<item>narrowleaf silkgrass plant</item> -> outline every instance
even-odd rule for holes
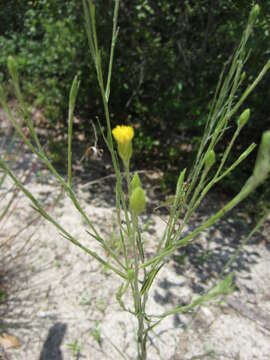
[[[237,115],[249,94],[253,91],[270,68],[269,60],[254,81],[241,93],[241,88],[245,79],[244,66],[248,58],[246,47],[260,9],[256,4],[252,9],[242,39],[230,62],[221,74],[197,155],[193,168],[188,173],[186,169],[181,170],[177,183],[175,195],[171,204],[169,217],[164,233],[157,243],[154,255],[149,259],[138,219],[146,207],[146,197],[139,177],[137,173],[132,177],[129,170],[132,157],[132,140],[135,135],[132,126],[119,125],[112,131],[109,110],[110,88],[115,46],[119,31],[117,23],[120,0],[115,0],[111,46],[107,74],[105,79],[95,20],[95,6],[92,0],[83,0],[86,28],[91,56],[94,63],[99,87],[103,103],[107,130],[106,134],[101,130],[102,135],[110,153],[116,177],[116,186],[115,191],[117,218],[120,238],[121,254],[117,253],[101,235],[78,201],[72,185],[72,138],[73,116],[80,83],[76,76],[70,89],[68,121],[68,171],[67,178],[63,178],[51,163],[39,141],[27,106],[23,98],[19,84],[19,77],[15,60],[11,56],[8,60],[8,67],[15,93],[19,103],[19,109],[29,130],[29,137],[26,136],[10,109],[2,87],[0,89],[1,103],[17,133],[28,147],[53,174],[87,224],[87,232],[104,250],[104,254],[110,254],[109,258],[98,254],[87,247],[64,228],[57,220],[45,210],[37,199],[14,174],[4,160],[0,159],[0,165],[4,173],[11,177],[15,184],[30,200],[34,209],[57,228],[61,235],[105,266],[121,278],[122,284],[116,294],[120,307],[137,318],[137,358],[143,360],[147,359],[147,344],[149,333],[167,316],[189,312],[204,303],[230,293],[233,289],[232,274],[229,274],[207,292],[193,299],[190,304],[173,308],[161,314],[153,314],[146,312],[149,291],[162,267],[166,265],[169,256],[179,249],[194,241],[197,235],[214,224],[242,201],[266,179],[270,170],[270,131],[263,133],[253,173],[244,185],[240,192],[215,214],[184,236],[183,230],[190,221],[191,217],[209,191],[249,156],[256,146],[253,142],[231,165],[226,163],[240,133],[249,120],[251,110],[247,109]],[[215,153],[216,147],[229,127],[236,129],[218,163]],[[129,291],[133,299],[133,309],[127,308],[124,298]],[[123,189],[123,181],[127,183],[127,195]],[[122,161],[124,170],[124,180],[120,170]],[[114,139],[117,145],[117,151],[115,150]],[[120,355],[125,359],[125,353]]]

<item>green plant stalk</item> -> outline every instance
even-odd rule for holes
[[[103,78],[101,62],[100,54],[100,50],[98,48],[98,44],[96,31],[95,24],[95,11],[93,10],[94,6],[91,0],[88,0],[89,4],[90,13],[90,17],[85,3],[85,10],[87,13],[87,18],[90,20],[86,22],[88,27],[87,32],[89,39],[89,43],[94,43],[94,55],[92,52],[93,46],[91,52],[94,62],[95,61],[97,77],[102,98],[105,114],[106,123],[107,127],[107,136],[106,143],[110,152],[116,177],[116,185],[118,189],[125,216],[127,226],[128,234],[129,239],[131,235],[131,225],[129,217],[126,203],[122,187],[121,176],[119,168],[117,162],[113,143],[109,111],[108,104],[105,94]],[[115,19],[117,19],[117,13],[115,15]],[[120,7],[116,7],[117,12],[119,8]]]
[[[134,276],[132,289],[133,295],[134,309],[137,319],[138,324],[137,335],[138,360],[146,360],[147,356],[146,348],[146,344],[147,338],[144,334],[144,317],[145,309],[147,298],[146,294],[142,295],[139,289],[139,262],[144,263],[144,252],[142,243],[141,236],[138,225],[138,218],[136,214],[131,210],[132,230],[132,235],[130,238],[133,252],[134,262]],[[129,166],[129,160],[124,166],[125,174],[129,198],[131,195],[131,186]],[[146,270],[144,268],[144,279],[146,275]]]
[[[170,213],[169,220],[167,226],[166,226],[164,234],[159,244],[157,249],[157,253],[159,253],[165,239],[167,237],[165,246],[169,245],[170,241],[174,228],[174,221],[177,214],[177,209],[179,206],[182,194],[183,187],[184,185],[184,181],[186,170],[187,169],[184,169],[179,176],[176,189],[176,192],[172,209]]]
[[[134,308],[138,323],[137,335],[138,357],[139,360],[146,360],[147,356],[146,349],[146,339],[144,336],[144,317],[146,301],[146,297],[142,297],[139,288],[139,262],[144,263],[144,252],[141,240],[138,224],[138,218],[136,214],[131,210],[132,230],[132,235],[131,239],[133,252],[134,262],[134,277],[133,286]],[[130,175],[129,166],[129,162],[124,164],[126,179],[128,190],[129,197],[131,196]],[[144,275],[146,272],[144,269]],[[138,249],[138,254],[136,253]]]
[[[107,102],[109,102],[110,90],[111,81],[112,71],[113,62],[114,56],[114,52],[118,34],[119,30],[118,26],[117,28],[118,16],[120,0],[116,0],[115,3],[114,11],[113,24],[112,36],[111,45],[110,56],[108,72],[106,89],[105,94],[105,95]]]
[[[112,248],[108,245],[106,243],[103,239],[97,237],[93,234],[86,230],[87,233],[96,240],[100,243],[104,250],[108,252],[111,257],[126,271],[127,271],[127,269],[122,263],[120,259],[118,254],[116,254]]]
[[[228,121],[232,116],[236,115],[235,114],[239,109],[245,101],[247,98],[253,91],[257,86],[262,79],[268,71],[270,68],[270,59],[265,65],[261,71],[258,76],[255,80],[245,91],[238,102],[236,104],[230,112],[227,118]]]
[[[234,79],[233,78],[233,83],[231,91],[229,96],[228,103],[227,112],[230,112],[236,92],[238,89],[240,84],[242,71],[243,69],[243,64],[242,60],[238,60],[237,66]]]
[[[137,335],[138,339],[138,356],[140,360],[146,359],[146,337],[144,337],[144,317],[143,313],[141,295],[140,296],[138,275],[139,269],[139,261],[136,246],[136,223],[133,218],[133,224],[132,228],[129,218],[127,208],[121,183],[120,171],[118,167],[114,150],[112,137],[111,126],[108,103],[110,88],[110,69],[109,71],[106,91],[105,93],[102,71],[100,52],[98,48],[98,44],[95,23],[93,5],[91,0],[89,1],[91,24],[91,31],[89,28],[88,34],[94,39],[95,49],[96,68],[98,81],[102,97],[107,127],[107,139],[106,143],[111,154],[113,165],[116,175],[117,184],[116,185],[124,211],[128,232],[128,237],[132,244],[134,260],[134,278],[132,286],[131,285],[133,294],[135,311],[138,321],[138,331]],[[129,164],[125,164],[125,171],[128,188],[130,192],[130,187]],[[116,23],[119,5],[116,3],[114,15],[114,28],[116,29]],[[113,39],[112,49],[110,59],[109,70],[112,66],[113,54],[115,44]],[[119,226],[121,226],[120,222]],[[119,222],[119,215],[118,220]]]
[[[224,275],[226,271],[233,263],[237,258],[240,252],[247,244],[255,233],[256,233],[266,220],[268,218],[270,211],[268,210],[262,217],[248,235],[245,240],[240,243],[237,249],[233,255],[227,262],[218,276],[217,280],[220,280]],[[180,306],[165,312],[161,315],[152,315],[153,317],[160,318],[160,320],[151,326],[151,329],[159,324],[164,318],[164,317],[178,313],[184,313],[191,310],[196,306],[201,305],[195,303],[199,302],[197,298],[196,301],[192,301],[192,303],[188,305],[184,306]],[[204,301],[203,302],[207,301],[209,297],[209,293],[213,295],[213,290],[219,285],[215,285],[208,291],[208,295],[206,294],[203,295],[199,298]]]
[[[97,254],[84,246],[70,234],[57,222],[44,210],[38,201],[25,187],[20,181],[11,171],[4,161],[0,157],[0,166],[9,176],[13,180],[16,185],[26,196],[33,204],[33,208],[56,227],[64,237],[75,245],[80,248],[85,252],[89,254],[103,265],[108,267],[111,270],[124,279],[126,279],[126,274],[122,273],[121,271],[104,260]]]
[[[72,138],[73,122],[73,118],[76,100],[80,84],[78,80],[78,76],[75,76],[70,90],[69,101],[68,125],[68,185],[71,189],[72,179]]]
[[[234,167],[230,167],[227,172],[222,175],[224,176],[218,177],[225,164],[227,159],[236,140],[239,135],[242,128],[238,126],[232,138],[223,155],[219,166],[212,180],[206,185],[204,183],[205,177],[208,173],[203,172],[201,179],[188,206],[187,212],[179,229],[175,234],[175,238],[179,237],[184,227],[190,219],[190,218],[210,189],[226,175],[234,169]],[[255,148],[256,144],[251,144],[245,153],[247,154],[244,158],[241,154],[241,159],[245,158]],[[198,196],[201,191],[200,197]],[[239,163],[237,161],[237,166]]]
[[[29,221],[21,228],[15,233],[11,235],[7,238],[7,244],[9,243],[20,235],[21,236],[24,231],[24,230],[29,229],[29,226],[34,225],[36,225],[36,229],[32,231],[28,238],[20,248],[17,252],[15,258],[18,258],[22,252],[26,247],[28,245],[32,238],[35,234],[36,230],[42,223],[41,217],[39,213],[38,216],[34,218],[33,218]],[[55,198],[53,202],[49,205],[47,205],[47,208],[55,207],[58,203],[63,193],[62,188],[59,193]],[[14,260],[14,255],[13,257],[11,253],[7,256],[7,260],[9,258],[12,260],[10,261]]]
[[[179,236],[184,228],[187,222],[190,218],[193,212],[193,206],[198,197],[200,192],[204,186],[205,184],[205,179],[210,169],[207,167],[205,167],[201,176],[198,184],[194,192],[189,204],[188,203],[188,208],[184,218],[180,227],[176,233],[175,237],[176,236]],[[171,241],[171,239],[169,239],[168,244],[165,245],[168,245]]]
[[[0,215],[0,224],[5,217],[9,210],[11,206],[15,200],[18,194],[17,190],[15,189],[13,192],[12,196],[3,210]],[[0,188],[2,187],[7,176],[7,173],[5,172],[4,171],[3,175],[0,180]],[[14,134],[5,152],[7,155],[13,143],[14,139]],[[9,191],[8,189],[7,193],[2,197],[1,195],[1,200],[2,200],[8,195]]]
[[[4,210],[1,212],[0,217],[0,222],[2,221],[8,212],[11,206],[16,198],[18,194],[19,193],[15,190],[12,195],[12,196],[5,207],[4,206]]]
[[[207,143],[212,136],[212,132],[219,118],[225,117],[224,116],[226,109],[226,102],[225,100],[230,88],[230,83],[236,68],[236,63],[240,55],[241,51],[243,51],[241,44],[237,50],[233,58],[230,68],[228,76],[224,80],[222,85],[223,78],[226,67],[225,64],[219,78],[219,81],[215,92],[214,99],[212,103],[208,118],[205,128],[203,136],[196,158],[192,171],[189,176],[189,182],[192,178],[194,181],[194,185],[203,164],[203,152],[205,148]],[[191,184],[190,190],[191,192],[193,188],[193,184]]]
[[[116,191],[116,201],[117,219],[119,227],[121,243],[121,248],[122,248],[125,260],[126,268],[127,270],[129,267],[129,261],[128,259],[126,246],[124,236],[122,225],[121,216],[121,203],[119,191],[118,187],[116,185],[115,193]]]
[[[57,179],[61,185],[65,190],[71,199],[74,205],[81,214],[84,219],[88,225],[99,238],[101,238],[94,226],[84,211],[81,207],[75,195],[72,190],[50,162],[46,156],[43,150],[39,151],[33,146],[31,142],[25,135],[22,130],[20,126],[17,122],[10,109],[6,101],[2,87],[0,86],[0,100],[2,105],[4,109],[8,115],[9,119],[20,137],[21,137],[23,141],[34,154],[38,156],[38,157],[47,167]],[[34,133],[36,131],[33,129]]]
[[[195,308],[205,303],[215,299],[221,296],[230,294],[233,290],[233,286],[232,281],[233,277],[233,273],[230,273],[227,277],[218,284],[211,288],[206,294],[196,297],[190,304],[182,306],[178,306],[170,310],[166,311],[160,315],[151,315],[151,317],[157,318],[161,319],[152,325],[148,327],[148,331],[152,330],[155,327],[166,317],[171,315],[185,313],[189,312]]]
[[[95,52],[92,35],[91,34],[91,22],[89,14],[90,12],[87,6],[86,1],[87,0],[83,0],[83,5],[85,20],[85,27],[87,35],[89,46],[90,52],[95,65],[96,65]]]
[[[30,134],[32,137],[34,141],[40,152],[41,153],[45,155],[44,152],[37,135],[35,131],[33,123],[27,106],[25,102],[22,94],[20,89],[18,72],[17,71],[17,65],[15,61],[12,57],[8,57],[8,63],[9,65],[11,60],[13,64],[13,66],[8,66],[10,75],[12,79],[12,84],[14,88],[15,92],[15,94],[19,102],[24,118],[25,121],[28,127]],[[15,72],[16,74],[13,73]]]
[[[0,98],[1,104],[5,112],[7,113],[8,117],[16,131],[22,139],[23,141],[29,148],[33,153],[40,157],[41,156],[37,150],[36,149],[25,135],[22,130],[20,126],[17,122],[10,108],[7,103],[3,88],[2,87],[0,83]]]
[[[141,263],[144,263],[145,259],[144,249],[142,241],[141,234],[138,223],[138,216],[134,214],[132,217],[133,223],[134,228],[135,226],[136,234],[136,242],[139,253]]]
[[[197,236],[198,234],[211,226],[218,220],[231,210],[249,195],[256,188],[261,184],[252,176],[251,176],[239,194],[237,195],[228,203],[220,210],[208,220],[196,229],[191,233],[183,238],[177,241],[167,249],[166,249],[157,256],[144,263],[141,267],[148,267],[149,265],[157,263],[173,253],[176,250],[181,247],[185,246]]]
[[[247,148],[231,166],[221,175],[217,177],[215,176],[204,188],[200,195],[199,199],[198,199],[193,207],[192,212],[194,212],[198,207],[203,199],[207,194],[212,187],[219,182],[237,167],[256,147],[256,143],[253,143]],[[175,239],[180,235],[178,231],[175,238]]]
[[[131,212],[132,222],[134,231],[133,250],[136,254],[137,261],[135,261],[135,274],[134,281],[136,281],[136,285],[134,286],[134,290],[137,301],[138,306],[136,311],[136,315],[138,323],[137,337],[138,357],[139,360],[147,360],[147,352],[146,348],[147,340],[147,334],[145,331],[145,321],[146,317],[145,315],[147,299],[148,299],[148,288],[143,293],[141,288],[139,291],[139,260],[142,265],[145,260],[144,248],[138,223],[138,216],[133,212]],[[128,183],[129,191],[129,195],[131,195],[130,183],[129,166],[127,166],[126,171],[126,176]],[[144,276],[143,277],[143,284],[147,278],[147,273],[146,269],[143,269]],[[139,255],[137,255],[137,249]]]
[[[242,128],[241,127],[237,127],[236,131],[235,131],[233,136],[223,155],[222,158],[221,162],[216,173],[214,177],[214,180],[216,180],[224,166],[229,155],[234,144],[236,140],[239,135]]]
[[[138,360],[142,360],[146,359],[146,355],[144,349],[143,343],[144,323],[143,312],[140,292],[139,289],[139,260],[137,252],[136,241],[136,231],[135,227],[133,223],[131,240],[134,260],[134,274],[133,285],[132,290],[133,288],[133,294],[134,308],[138,323],[137,337],[138,353]],[[133,219],[135,215],[133,213],[132,215],[132,219]]]
[[[228,95],[230,93],[228,101],[224,102],[229,104],[225,107],[229,110],[231,109],[231,105],[234,98],[236,92],[241,81],[239,83],[239,77],[240,77],[243,66],[246,61],[244,60],[246,52],[245,48],[250,35],[251,35],[251,29],[253,25],[248,22],[248,25],[242,37],[241,42],[234,54],[228,76],[227,76],[221,89],[219,98],[214,109],[214,114],[216,114],[210,122],[210,129],[212,129],[215,124],[215,121],[218,117],[219,109],[223,107],[221,105]],[[226,68],[224,68],[221,75],[223,77],[224,72]],[[213,103],[215,105],[215,99]],[[233,81],[233,84],[230,83]]]
[[[95,54],[97,55],[99,52],[98,42],[97,37],[96,31],[95,14],[95,6],[92,1],[93,0],[88,0],[88,2],[90,13],[91,23],[91,27],[93,38]]]
[[[224,115],[223,120],[220,121],[213,135],[211,135],[213,127],[220,112],[220,108],[225,98],[228,91],[230,82],[233,77],[233,75],[237,68],[237,61],[242,69],[242,64],[238,61],[242,62],[245,55],[245,47],[251,33],[252,25],[249,18],[248,26],[242,38],[241,43],[236,52],[233,59],[229,74],[225,80],[223,85],[220,90],[219,96],[213,111],[212,120],[208,119],[203,137],[193,169],[189,177],[189,182],[191,179],[191,184],[187,196],[188,196],[193,189],[197,181],[198,176],[204,163],[203,151],[209,139],[213,137],[207,151],[215,146],[219,134],[223,127],[238,110],[245,100],[258,84],[269,69],[270,65],[270,61],[268,61],[256,79],[246,90],[240,99],[229,113],[227,111]],[[235,93],[238,88],[237,86],[233,86],[233,92],[232,90],[230,96],[231,102],[234,97]],[[216,92],[213,103],[214,105],[221,84],[221,75]],[[222,73],[223,75],[224,69]]]
[[[224,125],[225,124],[232,118],[239,109],[246,99],[255,88],[262,79],[269,69],[270,67],[270,59],[263,68],[257,77],[254,81],[245,91],[238,102],[236,104],[229,113],[227,113],[224,117],[219,123],[216,128],[211,139],[211,141],[205,154],[202,158],[200,162],[198,164],[196,169],[195,170],[191,184],[187,193],[187,198],[193,189],[197,181],[200,172],[205,162],[205,158],[207,153],[214,148],[217,139]]]

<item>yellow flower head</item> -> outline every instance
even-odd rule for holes
[[[130,126],[121,125],[117,125],[112,131],[112,133],[117,143],[122,143],[120,144],[128,143],[133,139],[134,135],[134,129]]]
[[[112,130],[112,132],[113,136],[117,142],[118,146],[118,152],[125,165],[128,166],[129,161],[132,155],[132,140],[134,136],[134,130],[131,126],[119,125]]]

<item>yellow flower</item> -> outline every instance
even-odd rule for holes
[[[134,136],[134,129],[130,126],[121,125],[117,125],[112,131],[113,136],[117,142],[118,146],[118,152],[125,165],[127,166],[132,155],[132,140]]]
[[[127,143],[131,141],[133,139],[134,135],[134,131],[132,127],[130,126],[121,125],[117,125],[112,131],[112,133],[117,143]]]

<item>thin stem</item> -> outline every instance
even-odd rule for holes
[[[231,172],[255,149],[256,145],[253,143],[247,148],[231,166],[219,176],[218,177],[214,176],[214,177],[204,188],[200,195],[199,199],[198,199],[193,207],[193,212],[197,209],[203,199],[207,194],[212,187],[219,182]],[[219,175],[220,170],[219,168],[216,174],[217,175]],[[227,156],[224,156],[224,160],[225,158]],[[220,167],[221,168],[224,166]]]
[[[87,231],[88,234],[94,238],[99,242],[100,242],[105,251],[109,252],[108,253],[116,262],[117,263],[126,271],[127,271],[127,269],[122,263],[118,254],[116,254],[114,250],[108,245],[106,243],[103,239],[99,238]]]
[[[71,189],[72,177],[72,139],[73,121],[73,117],[75,106],[77,96],[79,88],[80,83],[77,76],[75,76],[75,77],[72,84],[69,97],[69,104],[68,125],[68,185]]]
[[[116,0],[115,3],[114,12],[113,23],[113,27],[111,45],[110,56],[108,74],[107,79],[107,83],[106,88],[105,95],[107,102],[109,101],[110,91],[111,78],[112,74],[112,69],[114,56],[114,52],[117,38],[118,34],[118,30],[117,25],[119,8],[120,0]]]
[[[11,171],[4,161],[0,157],[0,166],[3,170],[7,172],[9,176],[14,182],[19,189],[24,193],[33,204],[33,208],[56,227],[65,238],[77,246],[100,262],[102,265],[106,266],[117,274],[125,280],[127,276],[118,269],[103,259],[96,253],[87,248],[83,245],[69,233],[57,222],[50,216],[48,212],[43,209],[39,202],[25,187],[21,182]]]
[[[38,151],[32,144],[30,140],[26,137],[7,103],[0,85],[0,98],[2,105],[4,109],[8,115],[9,119],[17,132],[24,142],[33,153],[38,156],[38,157],[47,167],[56,178],[63,187],[68,194],[77,210],[81,213],[84,219],[88,225],[99,238],[100,236],[95,228],[93,224],[84,211],[81,207],[75,195],[72,190],[50,162],[46,156],[42,148]]]
[[[228,203],[214,215],[191,233],[183,238],[177,241],[167,249],[166,249],[161,253],[157,256],[144,263],[141,267],[146,267],[152,264],[157,263],[166,257],[172,254],[177,248],[185,246],[192,240],[201,232],[211,226],[218,220],[233,208],[240,202],[248,196],[250,192],[254,190],[259,184],[255,178],[251,177],[247,182],[239,194],[237,195]]]

